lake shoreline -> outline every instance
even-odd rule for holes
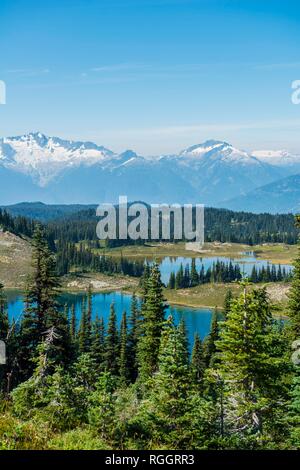
[[[217,310],[221,312],[225,309],[223,305],[209,305],[199,302],[194,303],[190,302],[182,302],[178,299],[174,300],[166,298],[166,305],[168,305],[175,308],[178,307],[190,309],[206,309],[212,311]],[[142,295],[138,290],[130,289],[93,289],[93,295],[104,294],[111,295],[116,293],[131,296],[135,293],[138,298],[141,299]],[[60,295],[83,295],[87,293],[87,288],[70,289],[64,288],[60,290]],[[15,293],[19,295],[25,294],[23,290],[16,288],[8,288],[4,291],[11,293]],[[289,319],[288,315],[279,312],[274,314],[273,313],[273,317],[278,319],[280,318],[285,319]],[[228,289],[234,287],[229,284]],[[190,289],[185,289],[186,292]],[[200,314],[203,312],[197,312]]]
[[[116,293],[128,295],[133,295],[134,291],[138,298],[142,298],[142,294],[137,291],[125,289],[124,290],[120,289],[114,289],[116,290],[108,289],[96,289],[92,291],[92,295],[101,294],[111,294]],[[224,308],[220,306],[220,307],[213,307],[209,305],[199,304],[193,304],[181,302],[172,301],[167,299],[166,304],[174,306],[190,308],[196,309],[199,308],[204,308],[213,310],[215,308],[219,310],[223,310]],[[60,290],[61,295],[68,294],[82,294],[82,295],[87,293],[87,288],[69,289],[64,288]],[[4,289],[4,292],[16,293],[21,296],[25,292],[18,288],[9,287]]]

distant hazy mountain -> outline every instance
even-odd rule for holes
[[[271,151],[265,150],[267,151],[256,151],[252,152],[252,155],[261,161],[266,163],[271,166],[279,168],[284,169],[285,172],[294,173],[300,173],[300,155],[292,154],[285,150]]]
[[[279,180],[251,191],[247,194],[233,199],[224,203],[224,207],[234,210],[241,211],[241,210],[259,213],[263,212],[278,213],[293,213],[300,212],[300,174],[296,174]]]
[[[187,203],[203,203],[209,205],[225,205],[226,201],[242,197],[256,188],[300,171],[300,156],[294,156],[284,152],[256,151],[251,155],[225,142],[212,140],[190,147],[175,155],[166,155],[144,158],[130,149],[120,154],[90,142],[79,142],[64,140],[57,137],[48,137],[40,133],[31,133],[26,135],[0,139],[0,204],[11,204],[23,201],[40,201],[53,204],[88,204],[104,202],[116,202],[119,195],[126,194],[130,200],[143,200],[148,202]]]

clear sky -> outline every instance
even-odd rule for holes
[[[300,107],[291,103],[291,83],[300,78],[300,2],[288,0],[45,0],[0,0],[0,80],[5,81],[7,89],[7,105],[0,105],[0,136],[9,136],[38,130],[46,134],[81,140],[91,140],[117,151],[131,148],[142,154],[158,154],[178,151],[187,146],[212,138],[226,140],[241,148],[248,149],[284,148],[300,152]]]

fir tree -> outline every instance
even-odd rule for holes
[[[120,350],[119,369],[120,383],[124,385],[127,383],[128,379],[128,346],[127,323],[127,316],[125,311],[124,311],[122,316],[120,332]]]
[[[224,314],[225,318],[226,318],[229,312],[231,307],[231,303],[233,299],[233,295],[231,289],[228,289],[226,292],[224,303]]]
[[[90,283],[88,287],[87,298],[87,340],[89,344],[91,341],[92,320],[92,313],[93,315],[92,308],[92,287]]]
[[[138,349],[138,342],[141,334],[142,322],[141,314],[138,306],[138,302],[135,293],[133,293],[131,301],[131,309],[129,319],[128,344],[128,366],[130,374],[131,379],[133,382],[137,378],[138,372],[138,359],[137,355]]]
[[[91,340],[91,356],[94,360],[96,364],[99,371],[104,371],[105,365],[105,329],[103,317],[99,318],[97,314],[95,320],[92,325]]]
[[[197,286],[199,283],[199,276],[196,267],[196,262],[195,258],[192,258],[191,266],[190,281],[190,286],[193,287]]]
[[[186,357],[182,359],[185,359],[188,363],[189,359],[189,344],[186,326],[184,318],[181,318],[181,319],[177,327],[179,334],[180,337],[184,347],[184,351],[186,351]]]
[[[201,384],[203,379],[204,373],[206,366],[203,348],[201,340],[198,334],[199,333],[195,333],[194,339],[194,343],[192,351],[191,359],[191,363],[192,375],[194,380],[197,385]]]
[[[66,320],[59,310],[57,300],[59,289],[59,282],[56,273],[55,259],[49,248],[45,234],[44,229],[38,224],[35,229],[32,243],[33,247],[32,258],[32,264],[33,272],[28,281],[25,294],[25,308],[21,326],[21,338],[19,363],[24,376],[28,377],[33,370],[32,360],[37,346],[43,339],[50,328],[55,328],[59,330],[56,335],[56,340],[53,346],[53,353],[59,361],[66,351],[62,350],[67,346]]]
[[[232,302],[231,309],[221,331],[220,340],[216,343],[220,354],[220,360],[219,369],[225,385],[224,407],[225,411],[225,432],[238,436],[239,445],[260,446],[263,430],[268,430],[268,423],[273,421],[277,406],[283,399],[282,377],[286,370],[286,364],[282,349],[274,345],[278,343],[278,337],[273,328],[271,311],[265,290],[255,290],[248,293],[244,286],[244,293]],[[277,377],[277,385],[274,384],[274,377]]]
[[[207,367],[209,366],[213,366],[214,363],[216,359],[216,352],[217,350],[216,343],[219,338],[219,331],[218,312],[216,308],[213,313],[212,318],[210,332],[204,340],[203,345],[205,362]]]
[[[170,274],[168,286],[169,289],[175,289],[175,282],[176,284],[175,275],[173,271]]]
[[[152,375],[155,371],[157,367],[157,360],[160,342],[161,331],[164,320],[165,302],[163,295],[163,286],[161,280],[159,268],[156,262],[151,269],[150,276],[147,283],[147,288],[145,292],[145,296],[142,313],[143,315],[143,323],[142,336],[139,342],[139,356],[140,374],[144,379]]]
[[[186,347],[187,341],[182,329],[174,326],[173,320],[170,316],[163,326],[158,361],[158,369],[152,378],[150,393],[146,403],[146,414],[143,419],[149,423],[147,427],[152,430],[152,439],[159,448],[164,447],[175,449],[184,449],[201,447],[207,438],[208,423],[211,418],[210,413],[198,393],[194,389],[191,383],[190,367],[187,359],[188,353]]]
[[[90,338],[88,332],[89,332],[88,321],[88,315],[86,302],[86,298],[84,298],[81,305],[81,315],[79,328],[78,335],[79,351],[81,354],[89,351],[90,343]]]
[[[117,322],[116,314],[114,304],[111,304],[109,317],[107,331],[105,346],[105,362],[107,371],[114,375],[118,375],[118,368],[119,346],[119,339],[116,322]]]
[[[142,275],[140,279],[140,286],[142,290],[142,296],[144,302],[144,299],[147,289],[148,280],[150,276],[150,267],[148,263],[146,263],[144,267],[144,270]]]
[[[70,333],[72,341],[75,342],[76,340],[77,329],[76,324],[76,313],[75,304],[72,304],[71,309],[70,327]]]
[[[49,345],[49,349],[48,354],[51,359],[55,365],[59,364],[63,366],[68,365],[74,353],[74,349],[70,332],[67,309],[59,308],[58,306],[54,309],[50,310],[47,317],[46,326],[46,336],[49,332],[53,331],[53,335],[54,341]]]
[[[184,284],[184,272],[182,262],[180,266],[180,267],[176,274],[175,279],[175,289],[179,289],[183,288]]]

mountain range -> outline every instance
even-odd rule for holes
[[[63,140],[57,137],[50,137],[38,132],[15,137],[0,138],[0,205],[12,204],[22,201],[42,201],[49,204],[93,204],[103,202],[117,202],[119,195],[127,195],[129,200],[141,200],[151,203],[201,203],[211,206],[258,212],[296,212],[300,208],[300,155],[293,155],[286,151],[266,151],[258,150],[250,153],[239,149],[226,142],[211,140],[185,149],[178,154],[142,157],[130,149],[120,154],[91,142]]]

